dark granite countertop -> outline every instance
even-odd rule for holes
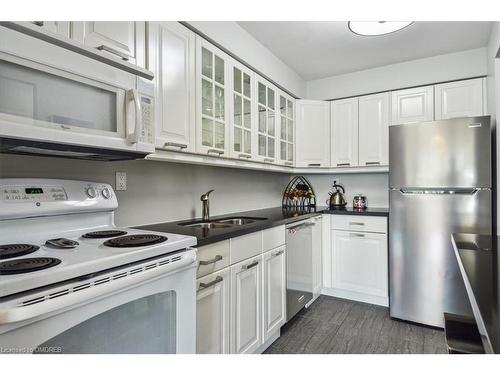
[[[493,236],[486,235],[464,234],[453,234],[453,244],[461,272],[463,277],[474,314],[486,352],[493,353],[500,353],[500,260],[498,256],[498,238]]]
[[[204,229],[184,226],[180,224],[201,220],[199,219],[190,219],[172,222],[143,225],[134,228],[139,229],[160,232],[188,235],[197,237],[198,246],[202,246],[239,236],[274,227],[291,223],[322,214],[366,215],[373,216],[388,216],[388,208],[371,208],[364,210],[354,210],[352,207],[338,210],[328,210],[327,207],[318,207],[315,209],[308,209],[301,211],[294,209],[287,209],[280,207],[241,212],[211,217],[211,221],[222,219],[235,217],[264,218],[264,220],[258,220],[252,223],[241,226],[237,226],[226,228],[218,228]]]

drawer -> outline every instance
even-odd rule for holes
[[[229,240],[227,240],[200,247],[199,246],[197,254],[198,262],[197,277],[207,275],[215,271],[217,271],[230,265],[230,244]]]
[[[387,233],[387,218],[385,217],[368,216],[352,215],[331,215],[331,229],[338,230],[359,231],[372,232],[383,233]]]
[[[230,252],[231,256],[230,263],[233,264],[254,256],[258,255],[262,253],[262,231],[257,232],[230,239],[231,245],[231,250]]]
[[[280,226],[268,229],[262,231],[262,242],[263,252],[276,248],[285,244],[285,225]]]

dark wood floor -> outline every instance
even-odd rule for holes
[[[447,353],[444,332],[440,330],[412,324],[390,318],[388,309],[383,307],[330,297],[320,296],[309,309],[304,309],[290,322],[283,328],[281,337],[266,350],[264,354],[297,354],[301,353],[318,354],[332,353],[343,354],[351,353],[356,354],[386,353],[391,354],[405,353],[410,354],[426,353],[430,354]]]

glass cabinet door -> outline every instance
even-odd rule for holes
[[[199,117],[201,126],[198,132],[199,139],[197,143],[199,151],[204,153],[221,155],[225,153],[226,145],[226,126],[227,122],[226,95],[226,59],[223,53],[218,51],[216,48],[199,39],[200,47],[198,50],[200,56],[199,77],[199,83],[201,98]]]
[[[276,96],[276,89],[264,80],[257,80],[257,96],[258,124],[257,128],[258,144],[258,155],[260,159],[266,162],[275,162],[276,158]]]
[[[290,166],[293,166],[294,162],[294,117],[295,115],[294,100],[284,93],[280,93],[279,102],[280,123],[279,146],[279,159],[280,163]]]
[[[237,64],[232,67],[233,82],[231,116],[230,122],[232,127],[231,150],[234,157],[245,159],[250,159],[252,156],[252,135],[253,109],[252,105],[253,93],[253,76],[252,72]]]

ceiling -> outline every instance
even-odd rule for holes
[[[256,21],[254,22],[237,22],[241,26],[307,81],[406,61],[486,46],[492,26],[492,22],[416,22],[408,27],[395,33],[379,36],[361,36],[354,34],[348,29],[347,22],[332,21],[328,22],[310,21]]]

